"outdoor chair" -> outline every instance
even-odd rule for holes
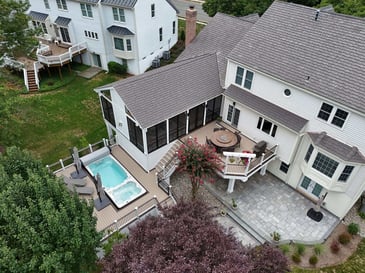
[[[221,130],[225,130],[225,128],[221,127],[216,127],[213,129],[213,133],[214,132]]]
[[[69,184],[67,184],[67,187],[70,192],[76,192],[77,194],[84,195],[92,195],[94,193],[94,189],[93,188],[84,186],[85,187],[77,187],[73,185]]]
[[[206,136],[206,144],[210,146],[214,146],[210,139]]]
[[[64,182],[68,185],[76,186],[77,187],[81,187],[86,186],[86,180],[84,179],[75,179],[64,176],[63,177]]]
[[[240,132],[235,132],[235,134],[237,138],[237,142],[234,147],[236,148],[240,148],[240,144],[241,140],[242,139],[240,134],[238,133]]]

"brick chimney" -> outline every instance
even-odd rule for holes
[[[188,46],[195,37],[196,35],[196,27],[197,15],[197,11],[193,5],[191,5],[186,11],[186,18],[185,43],[185,47]]]

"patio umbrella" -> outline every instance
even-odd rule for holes
[[[96,176],[96,180],[97,184],[96,186],[99,199],[100,202],[102,202],[105,197],[105,192],[103,188],[102,183],[101,177],[99,173],[97,173]]]
[[[72,154],[74,161],[75,167],[76,165],[76,170],[78,174],[81,172],[81,161],[80,161],[78,149],[75,147],[73,147],[73,154]]]

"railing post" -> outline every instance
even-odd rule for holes
[[[168,194],[171,198],[172,194],[172,189],[171,191],[172,187],[170,184],[168,187]]]
[[[138,208],[136,205],[135,210],[136,216],[139,221],[140,217],[138,213]]]
[[[118,225],[118,221],[116,220],[114,220],[115,228],[116,231],[120,230],[119,229]]]
[[[91,144],[89,144],[89,149],[92,154],[93,150],[93,149]]]
[[[224,173],[227,173],[228,165],[228,156],[226,156],[225,160],[225,164]]]
[[[250,157],[249,156],[248,161],[246,165],[245,172],[245,174],[246,176],[249,170],[249,168],[251,161],[252,158]]]
[[[48,164],[47,163],[46,168],[47,168],[50,173],[51,171],[51,170]]]
[[[262,153],[260,163],[260,165],[262,165],[264,160],[265,154],[266,153]]]
[[[63,170],[65,170],[64,164],[62,159],[59,160],[59,161]]]

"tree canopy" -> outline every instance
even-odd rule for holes
[[[8,0],[0,0],[0,58],[5,54],[12,56],[16,56],[28,52],[37,45],[37,41],[34,36],[37,32],[37,30],[29,28],[28,25],[29,18],[25,13],[29,7],[28,1]]]
[[[59,179],[48,173],[47,169],[43,167],[40,161],[36,160],[27,152],[14,147],[6,149],[6,155],[0,155],[0,272],[82,272],[91,266],[95,265],[96,257],[96,248],[99,244],[100,235],[96,230],[96,219],[92,216],[93,208],[83,201],[75,194],[70,194]]]
[[[102,260],[103,273],[127,273],[162,272],[181,273],[194,272],[235,273],[239,272],[246,273],[273,272],[277,273],[286,272],[288,266],[286,258],[279,249],[266,245],[251,249],[242,246],[231,233],[226,234],[221,226],[214,220],[210,210],[205,204],[199,201],[188,202],[182,201],[175,206],[161,209],[163,216],[147,217],[130,230],[130,235],[128,239],[113,247],[111,254]]]

